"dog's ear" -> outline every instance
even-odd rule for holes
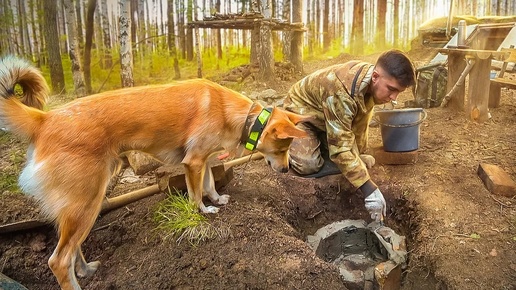
[[[297,124],[301,122],[309,122],[315,120],[315,116],[303,115],[297,114],[289,111],[283,110],[283,111],[287,116],[292,123]]]
[[[304,130],[300,129],[293,125],[293,123],[288,122],[280,122],[280,123],[276,125],[273,131],[278,139],[299,138],[309,137],[308,136],[308,135]]]

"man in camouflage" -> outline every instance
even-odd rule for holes
[[[367,169],[374,165],[374,157],[363,154],[367,148],[368,136],[368,125],[373,114],[373,105],[382,104],[395,100],[407,87],[415,85],[415,72],[411,61],[404,53],[398,50],[390,50],[383,53],[378,59],[375,65],[358,61],[351,61],[319,70],[307,76],[292,86],[284,103],[286,109],[296,113],[315,116],[314,121],[300,125],[307,131],[310,137],[301,139],[294,139],[290,149],[290,163],[292,168],[301,175],[307,175],[319,172],[325,163],[324,154],[328,155],[329,159],[335,163],[339,170],[349,181],[353,185],[361,190],[365,197],[365,206],[374,220],[381,221],[386,213],[386,204],[382,193],[371,179]],[[320,176],[326,175],[322,171]]]

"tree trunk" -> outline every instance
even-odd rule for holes
[[[386,39],[385,35],[386,27],[386,18],[387,2],[385,1],[378,1],[378,13],[376,29],[376,42],[375,40],[376,45],[379,50],[382,50],[386,48]]]
[[[45,40],[47,47],[52,91],[56,94],[65,94],[65,83],[60,51],[60,43],[57,22],[57,4],[55,0],[43,0],[44,30]]]
[[[86,22],[85,40],[84,57],[84,67],[83,65],[84,72],[84,76],[87,95],[88,94],[92,93],[91,78],[91,51],[93,38],[94,24],[94,14],[96,6],[96,0],[89,0],[87,6],[87,10],[85,22]]]
[[[18,42],[23,56],[31,55],[30,50],[26,50],[31,47],[27,43],[26,39],[28,32],[29,31],[26,31],[28,28],[26,24],[26,20],[25,3],[27,1],[18,0],[18,22],[19,38]]]
[[[364,36],[363,26],[364,22],[364,0],[354,0],[353,13],[352,34],[353,38],[352,39],[352,54],[358,55],[362,55],[364,52],[364,46],[363,42]]]
[[[82,4],[82,0],[77,0],[75,1],[76,5],[75,10],[76,8],[77,24],[77,38],[79,45],[79,50],[82,51],[84,43],[83,26],[81,10]]]
[[[291,61],[293,65],[296,72],[303,73],[303,31],[292,31],[291,50]],[[302,0],[292,0],[292,6],[293,10],[292,17],[292,23],[298,23],[302,22]]]
[[[314,10],[314,22],[313,20],[314,26],[314,48],[319,48],[321,43],[320,38],[320,29],[321,17],[320,0],[313,0]]]
[[[33,36],[33,54],[32,59],[34,63],[35,63],[37,67],[41,67],[40,58],[40,46],[38,34],[41,34],[41,31],[38,31],[36,24],[38,22],[35,22],[40,20],[36,13],[38,9],[37,4],[35,1],[31,1],[30,4],[31,30],[32,28]]]
[[[106,69],[105,65],[104,67],[104,62],[102,61],[104,53],[104,48],[102,36],[102,32],[101,13],[102,13],[101,8],[101,4],[98,0],[97,3],[97,8],[96,6],[97,13],[95,13],[94,18],[94,46],[92,47],[96,48],[96,54],[100,60],[100,66],[102,69]]]
[[[57,8],[59,12],[58,14],[57,21],[59,31],[59,35],[66,35],[66,22],[65,17],[64,0],[55,0],[59,3],[57,3]],[[61,47],[60,51],[63,52],[67,51],[68,47],[68,38],[66,37],[58,37],[61,41]],[[65,1],[69,1],[71,0],[67,0]]]
[[[259,60],[260,70],[260,79],[263,81],[269,81],[274,79],[274,60],[272,46],[272,41],[271,28],[269,24],[262,22],[260,29],[260,39],[261,47],[258,60]]]
[[[171,57],[173,58],[175,75],[174,79],[180,79],[181,77],[178,60],[175,34],[174,13],[174,0],[168,0],[167,4],[168,22],[168,36],[167,34],[169,52]]]
[[[202,67],[203,69],[202,60],[200,48],[200,43],[199,28],[196,28],[195,31],[195,44],[197,57],[197,67],[198,65],[197,76],[199,78],[203,78]]]
[[[393,36],[393,41],[394,47],[398,47],[400,46],[399,39],[399,20],[400,22],[399,13],[399,6],[400,0],[394,0],[393,8],[394,12],[393,19],[394,26],[393,31],[394,29]]]
[[[220,60],[221,60],[223,55],[222,48],[222,42],[221,29],[217,29],[216,31],[217,43],[217,59]],[[215,0],[215,8],[217,13],[221,13],[220,8],[221,4],[220,0]]]
[[[0,2],[1,8],[0,6],[0,11],[3,16],[3,22],[0,22],[0,54],[5,55],[10,53],[10,41],[8,41],[9,31],[9,26],[6,24],[9,13],[9,5],[7,4],[7,0],[1,0]]]
[[[133,67],[132,57],[131,36],[131,27],[130,6],[130,2],[127,0],[119,0],[120,10],[119,24],[120,34],[119,38],[120,44],[120,56],[121,72],[120,70],[121,77],[122,87],[130,87],[134,86],[133,73],[132,71]]]
[[[291,48],[292,36],[292,31],[288,30],[286,30],[282,32],[283,40],[283,61],[289,63],[287,62],[292,62]],[[291,11],[291,4],[290,0],[285,0],[284,5],[282,18],[288,23],[290,23],[291,19],[290,15]]]
[[[101,13],[100,15],[101,19],[103,36],[104,52],[102,57],[104,65],[105,68],[109,68],[113,66],[111,51],[111,40],[110,36],[109,17],[107,6],[107,0],[101,0],[101,10],[100,8]]]
[[[186,60],[188,61],[192,61],[193,59],[193,30],[191,27],[187,27],[186,30]],[[187,19],[188,23],[191,23],[193,19],[193,15],[194,11],[193,6],[193,0],[188,0],[187,13]]]
[[[259,56],[261,48],[260,37],[260,25],[256,23],[254,26],[253,30],[251,32],[251,42],[250,57],[250,61],[251,65],[258,65],[259,61]]]
[[[178,22],[178,30],[179,46],[179,50],[181,54],[181,58],[184,59],[186,58],[186,54],[185,41],[186,38],[185,33],[185,27],[184,22],[185,22],[183,9],[184,11],[184,1],[177,1],[177,8],[176,10]]]
[[[80,54],[78,47],[78,43],[76,33],[76,20],[75,9],[73,1],[69,0],[63,2],[64,8],[66,15],[66,24],[68,32],[68,37],[69,49],[68,51],[71,62],[71,67],[74,85],[75,91],[75,96],[82,97],[86,95],[83,74],[81,67]]]
[[[37,14],[41,17],[40,21],[38,21],[39,34],[40,50],[40,67],[46,65],[48,62],[48,56],[46,52],[45,35],[44,37],[45,31],[44,16],[42,12]],[[43,1],[38,1],[37,4],[37,11],[43,11],[44,4]]]
[[[331,38],[329,26],[330,21],[329,16],[330,5],[329,4],[330,0],[323,0],[324,1],[323,28],[323,51],[326,52],[329,50],[331,42]]]
[[[313,54],[313,37],[314,33],[313,16],[312,17],[313,10],[312,8],[313,0],[307,0],[307,12],[306,16],[307,22],[306,21],[307,33],[308,52],[311,57]],[[295,8],[294,3],[293,1],[292,6],[294,11],[300,8]]]

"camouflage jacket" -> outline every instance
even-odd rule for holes
[[[343,64],[336,65],[316,71],[294,84],[288,93],[285,103],[285,109],[301,114],[314,115],[317,119],[311,123],[319,129],[327,133],[327,140],[330,158],[337,164],[344,175],[352,184],[358,188],[370,179],[366,166],[358,156],[367,149],[368,135],[368,125],[373,113],[374,102],[373,97],[367,94],[373,71],[375,65],[357,61],[350,61]]]

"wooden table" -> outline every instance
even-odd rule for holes
[[[488,114],[488,107],[490,80],[491,60],[503,60],[511,55],[502,51],[453,48],[441,48],[437,51],[448,56],[448,78],[447,91],[450,92],[463,74],[462,82],[467,74],[469,77],[468,96],[465,100],[465,86],[459,86],[455,88],[456,90],[450,97],[449,105],[461,110],[465,110],[472,120],[480,123],[489,119]]]

